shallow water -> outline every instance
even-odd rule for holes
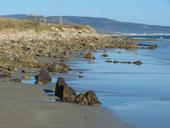
[[[121,49],[111,49],[107,50],[108,58],[105,58],[101,56],[104,52],[104,50],[100,50],[95,53],[96,57],[96,61],[90,61],[83,59],[76,59],[69,62],[72,68],[77,70],[72,71],[68,74],[62,74],[66,79],[68,83],[78,91],[81,92],[89,90],[94,90],[99,98],[103,105],[108,107],[122,119],[138,128],[165,128],[170,127],[170,63],[170,42],[166,41],[161,41],[159,42],[151,42],[158,44],[159,48],[154,50],[139,49],[134,51],[129,51]],[[104,61],[110,59],[111,60],[128,61],[132,61],[141,60],[144,64],[140,66],[131,64],[119,64],[107,63]],[[56,79],[59,74],[55,75],[53,81],[51,85],[55,85]],[[79,71],[82,71],[83,78],[78,78],[79,74]],[[31,82],[32,84],[33,80],[25,82]]]

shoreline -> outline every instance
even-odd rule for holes
[[[11,127],[15,128],[20,127],[33,127],[76,128],[87,128],[85,127],[94,128],[125,128],[129,127],[128,125],[119,119],[114,115],[107,109],[103,107],[85,106],[69,103],[63,103],[59,102],[51,103],[48,99],[49,97],[44,95],[43,88],[45,87],[39,85],[33,86],[26,86],[26,84],[20,83],[20,80],[28,79],[38,73],[41,68],[45,68],[54,62],[58,63],[73,56],[81,56],[82,51],[99,49],[100,48],[125,48],[130,49],[136,48],[136,45],[132,43],[133,39],[115,36],[97,34],[93,29],[88,27],[82,26],[64,26],[63,28],[59,28],[55,25],[51,27],[52,31],[48,30],[42,31],[42,27],[50,27],[43,24],[42,26],[38,24],[40,26],[32,26],[29,29],[22,31],[15,28],[10,30],[1,30],[0,47],[0,93],[0,102],[2,105],[0,111],[2,114],[0,117],[1,121],[0,122],[1,126],[9,128]],[[41,30],[37,32],[34,28],[35,27]],[[14,78],[14,81],[10,81],[10,80]],[[56,99],[53,96],[52,99]],[[11,22],[16,22],[15,20]],[[19,23],[21,21],[16,21]]]
[[[43,87],[38,86],[26,86],[25,84],[19,83],[9,82],[5,80],[1,80],[0,83],[0,103],[2,104],[0,108],[2,115],[0,116],[1,120],[0,122],[1,126],[9,128],[11,127],[15,128],[20,127],[49,127],[62,128],[60,127],[67,128],[84,128],[88,127],[95,128],[104,128],[102,127],[109,128],[128,128],[129,126],[125,123],[120,120],[107,109],[101,106],[97,107],[91,106],[76,105],[76,104],[58,102],[54,103],[49,102],[51,101],[44,101],[47,97],[43,95],[42,90]]]

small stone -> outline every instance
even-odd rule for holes
[[[95,56],[93,55],[92,51],[90,51],[86,54],[85,54],[84,58],[88,59],[95,60]]]
[[[82,75],[77,76],[80,78],[84,78],[84,76]]]
[[[21,81],[21,79],[17,78],[13,78],[9,80],[12,82],[15,82],[20,83]]]
[[[112,63],[114,61],[108,60],[104,61],[107,63]]]
[[[108,57],[108,54],[102,54],[102,57]]]
[[[27,75],[22,75],[22,77],[21,78],[25,80],[29,80],[31,78]]]
[[[121,63],[118,61],[113,61],[114,65],[115,64]]]
[[[134,61],[133,64],[138,65],[144,64],[140,61]]]
[[[21,73],[26,73],[26,71],[24,70],[22,70]]]

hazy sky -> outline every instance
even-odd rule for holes
[[[134,22],[149,24],[165,25],[169,25],[170,27],[170,0],[62,0],[64,1],[63,8],[63,15],[82,16],[104,17],[113,19],[121,21]],[[61,0],[0,0],[1,4],[0,5],[0,15],[11,14],[24,14],[35,13],[47,15],[60,15],[59,11],[58,6]]]

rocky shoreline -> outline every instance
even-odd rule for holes
[[[41,68],[45,67],[48,62],[46,63],[42,63],[38,61],[38,58],[43,57],[55,58],[59,60],[70,57],[74,52],[80,52],[84,50],[93,50],[101,48],[124,48],[129,49],[138,47],[133,43],[133,39],[128,38],[124,37],[97,34],[94,29],[91,28],[87,26],[82,27],[74,26],[64,26],[59,28],[58,26],[48,26],[52,28],[51,29],[51,30],[47,30],[37,31],[33,29],[19,30],[14,29],[2,30],[0,32],[0,70],[4,69],[8,71],[16,71],[18,67],[19,68],[25,67],[28,68]]]
[[[26,22],[25,25],[30,26],[25,29],[21,28],[17,25],[22,23],[26,21],[16,21],[18,24],[10,28],[0,30],[0,78],[9,78],[10,81],[15,82],[20,82],[24,79],[30,79],[30,74],[24,68],[34,70],[34,73],[31,73],[31,77],[35,76],[36,82],[35,84],[44,85],[51,81],[51,76],[45,72],[56,73],[66,73],[71,70],[67,64],[66,65],[64,61],[68,58],[76,53],[80,55],[84,56],[84,58],[94,60],[95,58],[92,51],[102,48],[116,48],[131,49],[135,49],[139,46],[133,42],[137,41],[132,38],[123,37],[114,35],[109,35],[99,34],[92,28],[88,26],[79,26],[75,25],[69,26],[70,25],[59,26],[51,24],[41,24],[43,23],[36,24],[31,22]],[[58,96],[62,102],[65,94],[68,100],[73,96],[74,98],[66,101],[80,104],[91,105],[99,105],[100,103],[97,98],[93,91],[89,91],[84,94],[77,95],[75,91],[65,84],[60,88],[62,89],[55,91],[62,95],[55,94]],[[139,65],[143,63],[139,61],[133,62],[121,62],[113,61],[113,63],[125,63]],[[53,59],[53,62],[48,59],[42,62],[43,58],[49,58]],[[156,46],[145,45],[143,47],[148,47],[155,48]],[[89,51],[87,54],[83,53],[82,55],[82,51]],[[20,76],[15,76],[16,72],[20,74]],[[106,58],[106,54],[102,56]],[[15,21],[11,20],[12,24]],[[56,88],[58,87],[56,83]]]

